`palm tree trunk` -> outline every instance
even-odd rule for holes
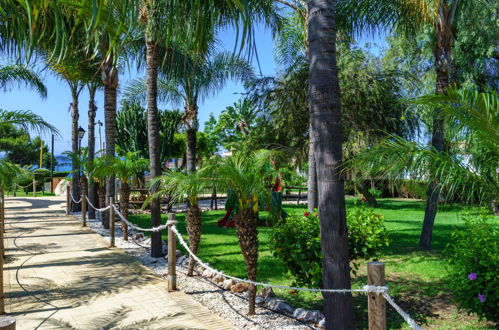
[[[452,83],[453,70],[452,53],[452,26],[448,20],[448,16],[445,14],[441,16],[441,22],[435,24],[436,36],[436,46],[434,50],[436,76],[436,94],[445,94],[448,88]],[[438,204],[439,194],[439,187],[437,182],[434,180],[430,182],[427,194],[427,200],[424,218],[419,244],[419,248],[423,250],[427,250],[431,249],[432,233]],[[436,109],[434,114],[432,136],[432,146],[439,152],[444,152],[444,135],[443,118],[440,109]]]
[[[344,183],[340,173],[342,158],[342,148],[340,91],[336,61],[335,0],[311,0],[307,2],[308,10],[309,74],[309,100],[310,104],[312,129],[315,147],[315,158],[317,169],[318,193],[319,201],[318,205],[321,225],[321,248],[323,256],[323,284],[325,289],[350,289],[351,285],[350,274],[344,188]],[[355,329],[352,294],[324,293],[324,312],[326,320],[326,329]]]
[[[158,67],[158,52],[157,45],[150,41],[146,41],[146,53],[147,69],[146,73],[148,112],[148,137],[150,164],[150,174],[152,179],[161,175],[160,153],[159,124],[159,116],[157,106],[157,89]],[[151,257],[161,257],[163,253],[162,249],[161,232],[152,232],[151,237]],[[155,227],[160,225],[161,215],[160,201],[159,199],[153,200],[150,205],[151,213],[151,226]],[[151,190],[152,195],[157,191],[157,187],[153,186]]]
[[[360,181],[357,186],[358,186],[359,191],[361,192],[366,199],[369,206],[373,207],[377,207],[377,202],[374,196],[370,193],[368,189],[364,184],[364,182]]]
[[[186,221],[186,227],[189,238],[189,246],[191,250],[194,254],[197,254],[200,242],[202,229],[202,220],[200,207],[191,205],[188,210]],[[195,260],[190,256],[188,268],[187,276],[192,276],[195,264]]]
[[[99,203],[97,204],[99,205],[98,208],[104,208],[106,205],[106,191],[105,184],[103,185],[99,183],[98,189],[97,191]],[[101,222],[104,227],[104,217],[101,217]]]
[[[190,173],[194,172],[196,169],[196,135],[198,127],[198,123],[197,114],[198,110],[197,106],[194,102],[190,102],[186,105],[184,121],[186,128],[186,164],[187,172]]]
[[[106,152],[106,156],[110,158],[115,156],[116,119],[117,98],[118,78],[118,73],[112,62],[104,63],[103,69],[104,99],[105,124]],[[106,179],[106,201],[109,202],[110,198],[115,196],[115,176],[112,175]],[[109,211],[105,211],[103,221],[104,228],[109,229]]]
[[[307,198],[308,210],[310,212],[314,212],[318,205],[317,179],[317,175],[315,159],[314,148],[314,141],[312,128],[310,122],[309,131],[309,143],[308,166]]]
[[[130,191],[130,187],[128,183],[129,182],[122,181],[121,191],[120,202],[120,211],[123,216],[128,220],[129,201]],[[123,238],[124,240],[128,240],[128,225],[123,221],[122,220],[121,225],[123,233]]]
[[[78,104],[78,85],[71,84],[72,103],[71,104],[72,130],[71,129],[72,152],[74,155],[78,155],[79,151],[78,128],[79,113]],[[77,160],[73,156],[72,165],[72,186],[71,191],[74,199],[78,201],[80,193],[79,184],[79,169]],[[72,212],[77,212],[81,210],[81,204],[71,202],[71,208]]]
[[[258,219],[256,213],[251,209],[242,209],[233,218],[241,250],[246,264],[247,276],[250,281],[256,281],[258,256],[258,248],[259,244],[258,237]],[[250,285],[248,298],[249,302],[249,308],[248,315],[255,315],[255,310],[256,288],[254,285]]]
[[[96,112],[97,108],[95,104],[96,85],[89,85],[89,94],[90,98],[89,102],[88,119],[89,117],[88,130],[88,161],[89,163],[93,162],[95,154],[95,122]],[[95,200],[95,188],[93,178],[89,178],[89,186],[88,193],[90,201],[93,205],[96,205]],[[89,219],[95,219],[95,210],[91,207],[88,208],[89,215]]]

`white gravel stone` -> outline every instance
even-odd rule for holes
[[[248,306],[248,302],[242,295],[223,290],[217,285],[210,280],[196,276],[190,277],[186,276],[187,268],[180,265],[177,269],[177,287],[196,300],[211,311],[230,322],[237,329],[249,329],[253,330],[270,329],[288,329],[292,330],[299,329],[311,329],[311,327],[289,317],[281,315],[260,307],[256,307],[256,315],[252,316],[247,316]],[[149,254],[150,242],[149,238],[139,240],[134,238],[134,234],[129,241],[122,240],[121,228],[116,228],[115,241],[116,247],[123,249],[128,254],[133,256],[146,266],[158,274],[163,276],[167,271],[167,261],[163,258],[152,258]],[[87,220],[87,225],[93,230],[101,235],[109,241],[109,230],[103,229],[99,220]],[[236,283],[232,280],[225,280],[221,286],[230,288],[231,285]],[[200,272],[204,272],[203,267]],[[188,257],[184,260],[188,261]]]

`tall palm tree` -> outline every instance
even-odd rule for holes
[[[135,153],[127,153],[122,157],[116,157],[111,162],[111,166],[107,169],[111,172],[121,181],[120,200],[120,213],[128,220],[129,201],[130,193],[130,180],[138,177],[149,167],[149,162],[147,159],[141,158]],[[124,240],[128,240],[128,227],[126,223],[122,222],[123,236]]]
[[[158,82],[158,99],[163,102],[184,103],[184,124],[186,128],[187,168],[188,172],[194,172],[196,165],[196,134],[198,126],[198,105],[201,100],[218,92],[226,83],[230,79],[249,79],[253,75],[250,65],[245,61],[232,55],[231,53],[221,52],[207,59],[203,62],[189,55],[177,52],[174,59],[176,68],[168,72],[161,72],[161,76]],[[146,95],[146,82],[142,79],[132,80],[125,90],[125,97],[131,100],[138,101],[144,100]]]
[[[94,161],[95,155],[95,120],[97,108],[95,100],[95,95],[97,90],[100,86],[100,82],[96,81],[92,81],[87,84],[89,95],[88,123],[88,162],[91,163]],[[89,186],[88,193],[90,201],[93,205],[96,205],[95,196],[95,187],[91,179]],[[89,218],[94,220],[95,216],[95,211],[93,208],[89,208]]]
[[[32,129],[42,132],[45,131],[54,133],[59,134],[57,128],[45,121],[42,117],[27,110],[21,110],[9,111],[0,109],[0,126],[14,125],[15,126],[20,127],[25,130]]]
[[[344,189],[344,183],[340,171],[342,160],[342,147],[340,95],[336,54],[335,0],[311,0],[307,2],[308,19],[307,23],[308,41],[309,77],[309,100],[311,115],[311,129],[314,142],[318,186],[319,208],[321,227],[321,247],[323,258],[323,285],[325,289],[347,289],[351,287]],[[326,329],[355,329],[352,298],[351,294],[324,293],[324,311],[326,319]]]
[[[237,199],[238,209],[234,219],[235,226],[241,250],[246,264],[247,276],[249,280],[256,281],[258,258],[258,223],[259,199],[266,200],[270,199],[265,169],[269,164],[270,156],[268,152],[263,152],[259,151],[251,154],[244,154],[240,153],[224,159],[220,159],[209,166],[207,170],[209,174],[209,180],[211,184],[222,190],[229,190],[233,192]],[[255,315],[255,307],[256,287],[251,285],[249,291],[249,315]]]
[[[186,227],[189,238],[189,247],[194,254],[197,254],[201,238],[202,226],[202,216],[200,207],[198,197],[208,185],[203,170],[191,173],[184,173],[180,171],[169,171],[151,181],[151,186],[157,185],[156,192],[150,196],[146,204],[148,204],[153,200],[166,195],[170,197],[172,202],[177,202],[182,201],[187,197],[188,203],[188,210],[186,218]],[[191,257],[189,263],[187,275],[192,277],[195,264],[195,260]]]

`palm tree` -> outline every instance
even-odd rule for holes
[[[434,148],[421,143],[408,141],[398,137],[390,136],[385,140],[375,146],[365,153],[360,154],[349,162],[348,167],[354,166],[368,169],[367,175],[380,175],[392,180],[397,180],[403,175],[410,175],[415,179],[423,180],[431,174],[438,180],[440,190],[445,191],[448,197],[458,196],[462,200],[469,202],[478,201],[483,204],[488,204],[493,212],[497,213],[497,202],[499,198],[497,188],[499,180],[496,170],[499,159],[499,96],[494,92],[481,93],[476,91],[459,90],[455,87],[448,90],[445,95],[440,94],[425,96],[412,101],[414,103],[441,109],[444,119],[448,122],[455,124],[449,148],[445,153],[440,152]]]
[[[98,200],[98,204],[92,204],[96,206],[96,207],[103,208],[106,206],[106,180],[109,174],[108,173],[109,165],[105,158],[100,157],[95,159],[91,162],[86,165],[87,176],[91,185],[95,184],[96,182],[98,186],[97,190]],[[104,220],[105,219],[101,218],[102,224],[104,227]]]
[[[197,254],[201,238],[202,226],[202,216],[200,207],[198,197],[206,187],[207,183],[204,172],[205,171],[201,170],[193,173],[184,173],[180,171],[169,171],[161,176],[156,178],[151,181],[151,186],[156,185],[157,191],[148,198],[147,205],[153,200],[157,200],[159,197],[167,195],[171,198],[171,202],[183,201],[186,197],[188,201],[188,210],[186,218],[186,227],[189,238],[189,243],[191,251],[195,254]],[[192,277],[195,264],[195,260],[191,257],[189,263],[187,275]]]
[[[371,26],[381,26],[395,28],[397,32],[409,35],[413,35],[424,28],[432,28],[435,39],[433,52],[436,77],[435,90],[437,94],[445,94],[447,89],[454,83],[456,69],[452,59],[453,43],[457,31],[455,23],[460,15],[466,15],[466,8],[472,2],[456,0],[441,0],[429,2],[425,0],[397,0],[393,1],[377,0],[362,0],[354,3],[340,2],[339,11],[352,18],[352,24],[362,27]],[[420,249],[431,249],[432,232],[436,214],[440,188],[437,181],[431,175],[429,185],[424,219],[419,244]],[[442,112],[438,107],[433,114],[431,145],[439,152],[444,152],[444,122]],[[482,1],[482,5],[486,6],[491,5],[486,1]]]
[[[205,98],[216,93],[224,86],[229,79],[249,79],[252,75],[252,71],[250,65],[245,61],[236,57],[229,53],[221,52],[205,60],[197,59],[185,54],[177,53],[174,57],[176,68],[168,72],[163,72],[158,82],[158,99],[163,102],[184,103],[184,126],[186,127],[187,167],[188,172],[194,172],[196,165],[196,153],[195,149],[196,139],[196,133],[198,126],[198,103]],[[125,90],[125,97],[131,100],[138,101],[144,100],[146,96],[146,82],[142,79],[131,81]]]
[[[309,74],[309,102],[311,114],[311,134],[314,144],[318,186],[319,209],[321,226],[321,244],[323,259],[323,285],[325,289],[347,289],[351,287],[344,189],[344,183],[340,171],[342,163],[342,148],[340,92],[336,59],[336,51],[335,0],[311,0],[307,2],[308,21],[307,19]],[[326,329],[355,329],[352,298],[351,294],[324,293],[324,312],[326,319]]]
[[[128,220],[129,201],[130,193],[130,180],[138,177],[149,167],[149,162],[147,159],[141,158],[135,153],[127,153],[122,157],[116,157],[111,161],[111,165],[108,170],[121,180],[120,203],[120,213]],[[124,240],[128,240],[128,227],[126,223],[122,222],[123,236]]]
[[[94,161],[95,155],[95,120],[97,108],[95,100],[95,95],[97,90],[100,86],[100,83],[98,81],[95,81],[87,83],[87,87],[89,92],[89,98],[88,121],[88,162],[91,163]],[[88,191],[90,202],[94,205],[96,204],[95,197],[95,189],[94,185],[91,180]],[[93,208],[89,208],[89,218],[91,219],[95,218],[95,211]]]
[[[225,191],[229,190],[233,192],[237,199],[238,209],[234,217],[234,221],[240,247],[246,264],[247,276],[249,280],[256,281],[258,258],[258,221],[259,201],[261,197],[264,201],[270,199],[270,192],[266,184],[267,180],[265,169],[269,164],[270,157],[269,153],[260,151],[249,154],[245,154],[239,153],[228,158],[222,159],[209,166],[207,170],[210,174],[209,179],[213,185]],[[254,315],[255,311],[256,286],[251,285],[249,291],[249,315]]]

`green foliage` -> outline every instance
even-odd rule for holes
[[[374,198],[381,198],[382,196],[383,191],[382,193],[382,191],[375,188],[371,188],[367,190],[372,194]]]
[[[51,173],[50,170],[43,168],[39,169],[36,169],[34,172],[35,180],[43,183],[44,182],[49,178]]]
[[[122,103],[121,109],[117,114],[116,123],[117,121],[117,136],[116,140],[120,156],[130,152],[138,153],[141,158],[149,158],[149,151],[147,129],[147,111],[137,103],[126,101]],[[177,110],[163,110],[159,112],[160,123],[159,126],[159,132],[161,144],[160,147],[160,155],[161,163],[164,164],[166,160],[175,157],[182,157],[181,146],[176,140],[175,136],[179,131],[182,118],[182,114]]]
[[[271,244],[274,255],[284,262],[295,279],[295,284],[310,287],[322,287],[322,257],[320,239],[320,222],[318,214],[307,212],[303,215],[294,215],[287,218],[285,223],[274,228],[271,240]],[[352,272],[356,272],[358,268],[357,261],[361,259],[368,260],[379,256],[381,248],[389,245],[388,234],[384,225],[384,219],[380,214],[375,214],[373,210],[361,205],[348,210],[347,216],[349,247],[349,257],[353,267]]]
[[[109,160],[107,168],[108,168],[107,173],[109,175],[113,174],[123,182],[128,183],[131,179],[143,176],[144,171],[146,171],[149,167],[149,160],[144,158],[139,157],[137,153],[128,152],[124,156],[120,157],[116,157]]]
[[[18,65],[11,65],[0,67],[0,90],[7,91],[11,89],[12,85],[16,84],[20,86],[25,86],[33,89],[43,98],[47,98],[47,90],[40,77],[33,71],[29,68],[25,66],[17,64]]]
[[[456,229],[452,234],[452,239],[445,251],[449,257],[449,273],[448,280],[454,296],[460,307],[469,312],[473,312],[491,321],[499,322],[499,311],[497,307],[499,303],[499,293],[497,289],[499,285],[499,277],[497,273],[497,266],[499,262],[499,241],[498,228],[494,218],[486,210],[476,213],[465,213],[462,218],[464,222],[464,228]]]
[[[54,171],[54,178],[64,178],[68,176],[71,172],[72,171]]]

